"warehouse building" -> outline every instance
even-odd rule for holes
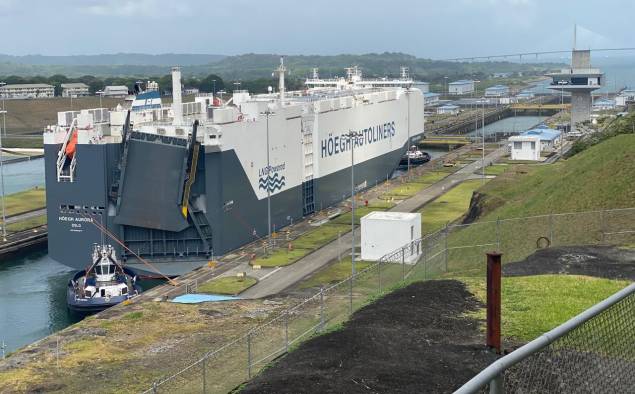
[[[475,89],[474,81],[470,80],[458,80],[448,84],[448,93],[451,95],[462,95],[466,94],[473,93]]]
[[[89,88],[87,84],[81,83],[61,83],[62,93],[62,97],[74,97],[89,96]]]
[[[447,114],[456,115],[460,112],[460,107],[456,105],[451,104],[447,104],[437,108],[437,114]]]
[[[496,85],[485,89],[485,94],[484,92],[485,97],[508,97],[510,93],[510,89],[508,86],[502,85]]]
[[[424,104],[426,107],[438,105],[439,103],[440,98],[440,94],[436,93],[428,92],[423,94],[424,98]]]
[[[54,97],[54,86],[46,84],[8,84],[0,87],[0,98],[7,99],[24,99],[47,98]]]
[[[126,98],[128,95],[128,90],[127,86],[121,85],[117,85],[113,86],[106,86],[103,91],[103,97],[120,98]]]

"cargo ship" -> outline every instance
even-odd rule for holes
[[[243,245],[262,239],[295,221],[351,197],[351,163],[354,162],[354,185],[356,190],[363,190],[389,178],[412,142],[421,136],[424,130],[423,97],[404,68],[396,79],[364,79],[358,67],[348,68],[344,77],[322,79],[315,68],[301,91],[285,91],[285,68],[282,58],[278,72],[278,87],[263,95],[237,89],[229,100],[224,101],[213,95],[198,95],[190,102],[183,102],[180,68],[172,68],[172,104],[163,104],[157,91],[138,92],[130,107],[102,108],[58,113],[58,124],[46,128],[44,139],[49,255],[57,261],[77,269],[85,268],[85,257],[104,234],[117,241],[112,243],[120,261],[143,276],[179,275],[206,264],[211,258],[225,254]]]

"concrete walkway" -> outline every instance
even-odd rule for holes
[[[342,235],[339,240],[334,240],[292,264],[288,266],[264,270],[253,270],[247,263],[241,264],[223,275],[234,275],[238,272],[247,272],[248,275],[260,279],[257,284],[239,295],[243,298],[260,298],[274,295],[284,290],[341,256],[349,255],[351,246],[351,232]],[[473,173],[481,168],[481,160],[477,160],[438,182],[426,188],[410,198],[396,205],[389,211],[408,212],[417,210],[427,203],[440,196],[453,187],[466,180],[480,178]],[[486,167],[506,154],[506,146],[486,155],[484,163]],[[359,246],[360,238],[359,227],[355,232],[355,244]]]

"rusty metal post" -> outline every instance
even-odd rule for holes
[[[502,254],[498,252],[488,252],[487,255],[487,340],[487,346],[494,349],[498,355],[501,353],[501,258]]]

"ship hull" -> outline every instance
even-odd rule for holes
[[[215,256],[225,254],[243,245],[261,240],[267,235],[267,199],[257,199],[234,151],[205,154],[203,174],[206,192],[207,218],[214,234],[211,255],[203,255],[193,246],[184,246],[193,235],[182,234],[179,242],[179,234],[115,223],[113,202],[108,199],[108,184],[113,178],[106,175],[117,167],[119,149],[118,145],[87,145],[78,147],[78,161],[82,156],[94,158],[91,165],[78,166],[78,175],[75,182],[55,182],[55,160],[59,147],[49,144],[45,150],[47,174],[47,206],[49,221],[49,254],[54,260],[76,269],[83,269],[87,251],[91,249],[93,244],[101,242],[102,236],[112,243],[111,236],[102,233],[96,224],[107,228],[112,235],[124,241],[133,253],[144,257],[142,261],[119,245],[115,245],[126,264],[145,277],[177,276],[204,265]],[[374,186],[390,178],[406,148],[405,143],[401,148],[355,165],[355,187],[357,191]],[[314,180],[314,202],[316,211],[334,205],[349,197],[351,193],[351,168],[347,168]],[[302,186],[296,186],[271,196],[271,215],[272,229],[279,231],[303,217],[303,203]],[[86,173],[105,174],[101,177],[82,177],[82,170]],[[161,198],[150,193],[147,198]],[[144,262],[150,262],[160,273]],[[147,158],[147,152],[139,152]],[[231,206],[225,206],[231,200]],[[78,208],[69,209],[73,205]]]

